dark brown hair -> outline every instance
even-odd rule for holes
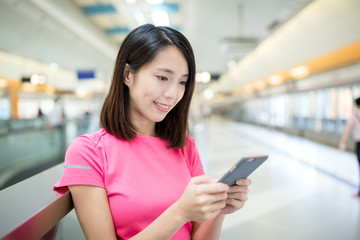
[[[360,107],[360,97],[358,98],[356,98],[354,102],[355,102],[356,106]]]
[[[129,64],[135,73],[143,66],[153,60],[156,55],[165,48],[169,46],[175,46],[183,53],[188,65],[189,75],[184,95],[177,105],[168,113],[164,120],[155,124],[155,131],[157,136],[170,141],[169,148],[183,148],[186,142],[186,136],[188,132],[188,117],[190,104],[195,85],[195,61],[192,48],[186,37],[176,30],[166,27],[156,27],[150,24],[146,24],[139,27],[130,32],[123,42],[118,53],[115,65],[111,86],[102,108],[100,118],[100,124],[106,131],[118,138],[129,140],[135,137],[137,130],[129,118],[129,89],[123,82],[125,65]]]

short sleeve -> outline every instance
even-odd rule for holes
[[[199,176],[204,174],[204,171],[202,163],[199,155],[198,150],[196,146],[194,138],[190,137],[188,137],[186,146],[184,148],[184,155],[188,165],[190,171],[191,177],[194,177]]]
[[[356,120],[356,116],[353,114],[347,122],[347,124],[351,124],[353,126],[354,125]]]
[[[55,189],[72,185],[88,185],[100,187],[104,187],[104,170],[103,172],[104,165],[102,156],[100,148],[96,146],[90,137],[86,135],[84,135],[76,138],[66,151],[64,167],[62,176],[58,182],[54,186]]]

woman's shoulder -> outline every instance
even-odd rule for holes
[[[194,137],[193,137],[189,135],[187,135],[186,138],[185,144],[183,148],[184,151],[191,151],[196,148],[196,143]]]
[[[102,128],[94,132],[81,135],[75,138],[72,144],[73,145],[87,145],[98,146],[101,142],[108,141],[114,141],[115,137],[107,132],[105,129]]]
[[[348,121],[352,123],[353,124],[357,122],[360,122],[360,113],[358,112],[353,113],[352,115]]]
[[[186,138],[186,144],[195,145],[195,141],[194,137],[193,137],[189,135],[187,135]]]

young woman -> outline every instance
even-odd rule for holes
[[[71,193],[78,218],[87,239],[152,239],[156,240],[167,239],[218,239],[225,215],[242,208],[247,198],[249,179],[240,179],[237,186],[230,187],[225,184],[217,183],[204,174],[198,152],[193,138],[187,136],[189,107],[195,84],[195,62],[192,49],[188,41],[181,33],[166,27],[157,27],[147,24],[137,28],[128,35],[122,44],[117,57],[112,83],[101,112],[101,124],[103,128],[94,133],[78,137],[67,150],[62,178],[55,184],[55,188],[67,186]]]
[[[346,148],[346,142],[350,134],[352,129],[354,129],[353,136],[353,138],[355,142],[355,150],[357,157],[358,164],[359,170],[359,177],[360,175],[360,98],[356,98],[354,102],[355,106],[355,111],[351,117],[347,122],[346,126],[340,140],[339,147],[340,150],[345,150]],[[357,194],[356,192],[353,197],[360,198],[360,183],[359,181],[358,189]]]

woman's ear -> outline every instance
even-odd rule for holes
[[[133,77],[133,73],[129,65],[130,64],[125,64],[123,75],[123,80],[124,84],[126,84],[129,88],[129,86],[132,82]]]

